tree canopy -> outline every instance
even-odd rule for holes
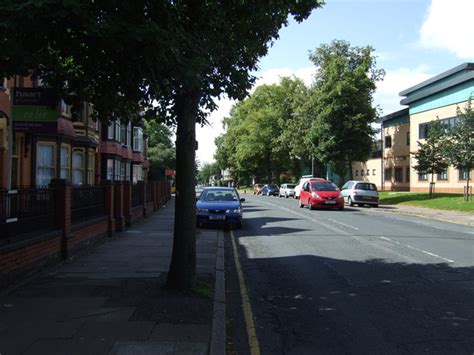
[[[126,2],[115,0],[99,0],[86,3],[78,0],[20,0],[0,3],[0,45],[2,49],[0,60],[0,77],[30,74],[43,78],[48,85],[58,90],[66,100],[74,102],[88,101],[93,104],[99,118],[106,120],[111,118],[130,119],[145,115],[176,126],[176,207],[174,241],[172,259],[167,281],[168,287],[189,288],[195,283],[195,197],[194,184],[188,183],[195,180],[195,123],[205,123],[206,114],[215,108],[214,99],[225,93],[229,98],[242,99],[255,81],[252,73],[257,67],[258,59],[266,54],[282,26],[286,25],[290,15],[299,23],[307,18],[313,9],[324,4],[319,0],[225,1],[197,1],[193,0],[165,1],[138,0]]]
[[[370,155],[373,145],[373,138],[375,131],[372,125],[379,117],[377,109],[373,107],[373,94],[376,88],[376,82],[383,79],[385,72],[381,69],[376,69],[376,59],[373,55],[374,50],[371,46],[361,47],[352,47],[348,41],[336,40],[329,44],[324,44],[311,53],[310,58],[318,69],[315,75],[315,80],[310,91],[310,97],[304,111],[312,123],[310,137],[313,153],[318,160],[334,169],[339,176],[341,185],[346,175],[347,169],[353,161],[365,161]]]
[[[259,181],[275,181],[279,182],[280,174],[288,171],[295,170],[296,153],[301,149],[298,140],[293,131],[295,125],[291,123],[297,118],[295,113],[304,100],[306,92],[306,87],[300,79],[282,78],[279,84],[259,86],[252,95],[234,106],[229,116],[224,121],[226,132],[215,140],[217,148],[215,158],[220,166],[231,170],[237,180],[244,179],[248,180],[255,178]]]

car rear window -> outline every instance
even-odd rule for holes
[[[278,187],[278,186],[274,184],[271,184],[267,186],[270,188],[277,189]]]
[[[337,186],[333,183],[329,182],[312,182],[311,185],[312,190],[321,191],[336,191],[338,190]]]
[[[377,190],[376,185],[371,183],[358,183],[355,187],[355,189],[362,190],[378,191]]]
[[[287,183],[286,188],[291,189],[295,188],[296,185],[292,184],[288,184]]]

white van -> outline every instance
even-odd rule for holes
[[[299,199],[300,195],[301,189],[304,183],[309,180],[314,179],[324,180],[323,178],[315,177],[314,177],[311,175],[303,175],[298,182],[297,182],[295,187],[294,190],[295,191],[294,196],[295,199]]]

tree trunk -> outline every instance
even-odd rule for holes
[[[464,198],[464,201],[469,201],[470,195],[469,186],[470,188],[469,184],[470,178],[470,170],[472,170],[473,169],[469,169],[468,171],[466,183],[466,190]]]
[[[346,170],[345,165],[345,163],[339,164],[337,173],[338,175],[338,186],[341,187],[342,187],[344,183]]]
[[[176,145],[176,195],[173,248],[170,267],[167,278],[166,286],[170,288],[182,290],[191,288],[195,285],[196,267],[196,221],[195,208],[196,204],[195,183],[195,156],[196,140],[195,129],[197,113],[199,108],[199,95],[194,92],[187,92],[178,97],[176,101],[177,126]]]
[[[431,181],[429,185],[429,198],[430,200],[433,196],[433,192],[434,180],[434,173],[432,173],[431,176]]]

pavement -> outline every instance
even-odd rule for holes
[[[92,249],[46,270],[3,291],[0,295],[0,355],[23,354],[182,354],[225,354],[225,312],[223,231],[217,230],[199,229],[196,236],[198,288],[193,292],[176,292],[163,288],[171,258],[173,240],[174,198],[163,208]]]
[[[380,205],[377,210],[386,212],[390,212],[408,215],[412,215],[428,219],[437,220],[457,224],[465,225],[470,226],[474,226],[474,213],[453,211],[433,209],[403,205]]]

